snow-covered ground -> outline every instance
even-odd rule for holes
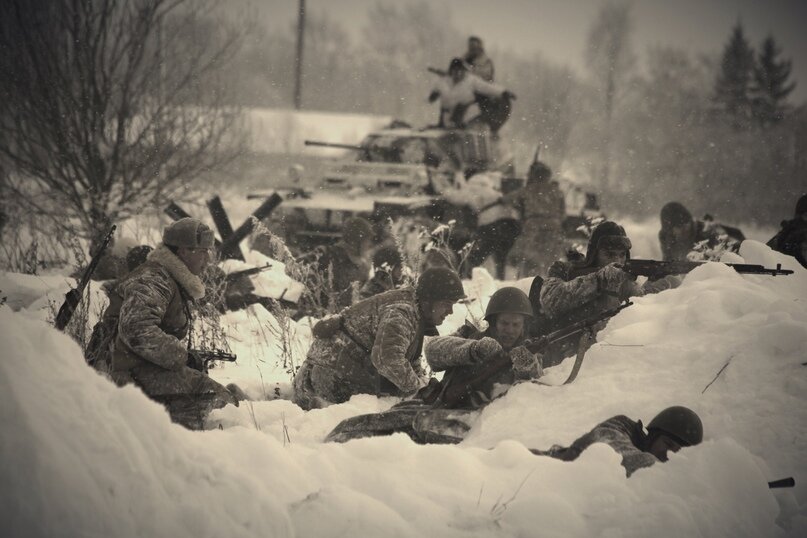
[[[710,264],[689,274],[680,288],[642,298],[611,321],[589,353],[576,382],[563,388],[522,383],[482,412],[466,440],[458,446],[418,446],[403,435],[333,445],[321,441],[345,417],[387,409],[397,400],[358,395],[346,403],[306,413],[278,396],[288,395],[289,370],[303,359],[310,337],[310,323],[277,319],[259,305],[224,317],[224,326],[238,362],[211,371],[218,380],[239,382],[257,401],[213,412],[206,432],[189,432],[171,424],[166,413],[131,386],[120,390],[86,366],[77,345],[45,322],[71,281],[63,276],[32,277],[0,273],[0,295],[9,297],[0,310],[0,428],[0,528],[4,536],[678,536],[807,536],[807,339],[807,270],[755,241],[747,241],[739,254],[747,263],[780,264],[797,272],[784,277],[741,275],[720,264]],[[572,464],[533,455],[527,449],[568,443],[604,419],[619,413],[647,422],[661,409],[675,404],[690,406],[704,419],[705,441],[627,479],[615,452],[605,445],[594,445]],[[458,308],[440,329],[445,335],[469,317],[480,318],[488,298],[501,284],[479,269],[465,286],[472,303]],[[624,221],[638,258],[657,256],[657,224]],[[235,225],[261,202],[224,199]],[[794,475],[796,489],[768,490],[766,481]],[[544,381],[558,384],[572,365],[567,361],[546,373]],[[726,363],[727,367],[708,389],[704,390]],[[767,239],[765,230],[751,237]]]

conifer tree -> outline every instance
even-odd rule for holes
[[[791,72],[791,60],[778,59],[781,52],[773,37],[769,35],[764,41],[753,71],[752,94],[752,100],[754,115],[763,125],[769,125],[782,120],[785,116],[787,109],[786,99],[795,87],[795,82],[788,82]]]
[[[752,111],[750,94],[752,77],[754,68],[754,53],[745,36],[740,22],[734,27],[731,37],[724,50],[715,90],[715,99],[721,107],[734,121],[736,125],[744,125],[750,116]]]

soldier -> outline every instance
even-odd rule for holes
[[[352,303],[353,295],[352,283],[357,281],[360,288],[369,278],[370,266],[366,256],[372,244],[373,232],[372,226],[366,219],[359,217],[354,217],[345,221],[340,241],[326,248],[324,255],[320,258],[318,263],[324,278],[333,278],[333,286],[331,290],[335,295],[338,307],[346,307]]]
[[[473,377],[483,369],[488,362],[504,351],[511,356],[513,368],[489,379],[478,393],[472,396],[464,405],[474,408],[483,406],[494,397],[494,385],[512,385],[516,380],[536,378],[542,374],[541,358],[522,346],[533,311],[528,296],[516,287],[505,287],[496,291],[491,297],[486,309],[485,318],[489,325],[485,331],[481,331],[469,324],[463,326],[451,336],[441,336],[431,339],[425,347],[425,357],[433,371],[446,371],[443,380],[444,385],[450,385],[452,379]]]
[[[634,277],[620,268],[630,257],[631,242],[621,225],[606,220],[594,229],[588,243],[586,255],[582,262],[556,261],[550,268],[540,290],[540,303],[542,311],[549,319],[553,330],[573,323],[614,308],[630,297],[643,295],[649,292],[658,292],[676,285],[681,281],[676,277],[667,277],[654,282],[647,282],[644,287],[637,285]],[[570,338],[551,347],[544,356],[544,367],[556,365],[576,350],[577,342]]]
[[[119,312],[116,334],[112,348],[111,377],[119,385],[134,383],[149,397],[165,406],[173,421],[191,429],[202,429],[205,418],[211,409],[239,403],[230,391],[201,372],[188,366],[196,360],[189,352],[192,343],[191,326],[191,302],[203,298],[205,289],[200,277],[208,263],[213,242],[213,232],[199,220],[192,218],[183,218],[166,227],[163,236],[163,243],[147,256],[147,261],[121,281],[116,288],[117,299],[109,304]],[[188,345],[181,342],[187,335]]]
[[[483,80],[490,83],[494,82],[494,66],[492,61],[485,52],[482,40],[476,36],[471,36],[468,40],[468,49],[463,59],[470,68],[471,73],[477,76]]]
[[[446,200],[455,205],[466,205],[474,211],[477,221],[473,240],[474,244],[466,262],[466,268],[463,272],[466,276],[470,276],[471,269],[482,264],[489,256],[493,256],[496,268],[496,278],[504,280],[507,256],[520,232],[520,226],[517,213],[511,204],[504,203],[497,176],[487,173],[480,173],[471,177],[462,189],[456,189],[445,193]]]
[[[465,296],[459,276],[453,270],[435,267],[424,272],[418,280],[416,288],[407,287],[386,292],[362,301],[346,309],[338,315],[321,320],[313,329],[314,340],[303,363],[294,380],[294,402],[305,410],[347,401],[352,395],[362,393],[399,396],[413,393],[426,384],[425,375],[420,363],[420,358],[424,335],[436,335],[436,328],[451,313],[456,302]]]
[[[648,467],[659,461],[664,462],[668,461],[668,451],[677,452],[683,447],[695,446],[701,443],[703,438],[703,428],[702,421],[696,413],[686,407],[674,406],[663,410],[651,420],[645,432],[641,421],[634,421],[623,415],[613,417],[601,423],[567,447],[555,445],[547,451],[532,449],[533,454],[548,456],[565,461],[573,461],[592,444],[599,442],[606,443],[622,456],[622,465],[626,470],[628,478],[638,469]]]
[[[383,246],[374,253],[372,263],[373,263],[374,273],[373,277],[364,284],[360,291],[360,296],[362,300],[396,288],[403,282],[403,260],[401,255],[396,246]]]
[[[716,223],[707,215],[703,220],[695,220],[687,209],[681,204],[677,202],[669,202],[661,209],[661,221],[662,225],[659,236],[663,260],[668,261],[686,261],[689,253],[700,243],[705,242],[706,247],[712,249],[718,247],[725,241],[725,249],[737,251],[741,242],[745,240],[743,233],[736,228]]]
[[[429,96],[429,102],[433,102],[439,98],[441,108],[438,126],[448,128],[465,128],[465,114],[468,108],[476,102],[478,94],[492,98],[498,98],[503,97],[509,99],[516,97],[511,92],[500,86],[483,80],[474,74],[468,73],[466,64],[459,58],[453,58],[450,64],[447,77],[442,77],[437,86]]]
[[[767,244],[772,249],[793,257],[803,266],[807,268],[807,194],[801,196],[796,205],[793,219],[782,221],[781,225],[781,229]]]
[[[563,254],[564,243],[563,220],[565,216],[565,201],[557,182],[551,180],[553,170],[537,159],[537,155],[530,168],[526,185],[521,189],[505,196],[505,201],[513,204],[522,214],[522,234],[517,238],[511,253],[511,261],[518,269],[518,275],[522,277],[539,275],[545,276],[551,264]]]

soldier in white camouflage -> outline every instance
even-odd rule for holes
[[[371,297],[343,310],[340,314],[322,320],[313,329],[315,338],[301,367],[294,379],[294,402],[306,410],[346,401],[355,394],[368,394],[401,396],[415,393],[428,382],[420,362],[424,336],[437,334],[436,329],[452,311],[454,303],[465,296],[460,279],[456,272],[445,268],[434,268],[423,272],[415,288],[408,287],[390,291]]]
[[[604,221],[594,229],[590,238],[585,258],[579,262],[556,261],[550,268],[540,292],[540,303],[542,311],[550,320],[550,329],[555,330],[615,308],[631,297],[658,292],[678,285],[681,279],[673,275],[653,282],[649,281],[642,286],[638,285],[634,276],[622,270],[621,266],[630,258],[631,241],[627,236],[623,227],[611,221]],[[577,337],[571,337],[550,347],[544,355],[544,367],[554,366],[577,351]]]
[[[488,363],[503,352],[510,355],[513,368],[501,372],[487,380],[475,393],[469,395],[460,405],[464,407],[477,408],[483,406],[496,396],[496,386],[505,388],[520,380],[536,378],[542,375],[541,356],[532,353],[523,346],[529,323],[533,316],[532,306],[526,294],[516,287],[505,287],[496,291],[491,297],[485,312],[485,319],[489,325],[483,332],[467,322],[452,335],[432,338],[425,347],[425,357],[431,369],[436,372],[444,370],[443,385],[450,385],[454,379],[466,379],[474,377],[483,371]]]
[[[565,461],[573,461],[593,443],[606,443],[623,457],[621,462],[629,478],[636,470],[651,466],[657,462],[667,462],[669,451],[677,452],[683,447],[695,446],[701,443],[703,438],[703,427],[700,417],[693,411],[683,406],[674,406],[661,411],[648,425],[646,434],[641,421],[634,421],[623,415],[613,417],[601,423],[567,447],[556,445],[545,451],[532,449],[533,454],[553,457]]]
[[[189,352],[192,337],[189,333],[192,325],[191,303],[204,297],[205,289],[200,277],[208,263],[213,245],[213,232],[196,218],[182,218],[165,229],[162,244],[149,254],[146,261],[117,284],[109,307],[118,310],[117,329],[111,351],[111,377],[119,385],[133,383],[152,399],[164,405],[174,421],[190,429],[201,429],[210,410],[230,404],[238,405],[237,400],[228,389],[216,382],[200,371],[189,367],[195,359]]]

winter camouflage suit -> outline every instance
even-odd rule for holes
[[[558,261],[552,265],[540,291],[540,303],[542,311],[550,320],[549,330],[555,330],[615,308],[631,297],[654,293],[676,286],[680,282],[675,275],[639,286],[631,275],[620,272],[620,280],[605,286],[601,279],[596,264],[598,245],[604,231],[616,225],[611,222],[604,222],[595,229],[589,241],[585,260],[581,262],[572,262]],[[545,367],[554,366],[577,351],[578,337],[571,337],[555,344],[548,349],[543,358]],[[594,327],[597,331],[603,327]]]
[[[132,382],[141,388],[145,394],[154,400],[165,405],[173,421],[192,429],[201,429],[205,418],[211,409],[238,403],[227,389],[201,372],[188,367],[188,348],[182,341],[188,334],[191,324],[190,303],[204,296],[205,290],[201,280],[190,272],[185,264],[165,246],[161,245],[148,255],[148,261],[118,283],[110,299],[109,314],[110,318],[118,317],[117,330],[111,349],[111,378],[120,385]]]
[[[324,320],[314,328],[315,338],[305,360],[294,379],[294,402],[306,410],[346,401],[354,394],[393,395],[397,396],[414,393],[425,383],[421,379],[426,375],[419,361],[425,334],[436,334],[436,328],[425,323],[413,288],[402,288],[371,297],[347,308],[338,315]]]
[[[641,421],[636,422],[623,415],[619,415],[611,418],[595,426],[592,430],[576,440],[568,448],[556,445],[545,451],[530,449],[534,454],[548,456],[565,461],[574,461],[591,445],[598,442],[607,444],[622,456],[622,466],[626,469],[628,478],[638,469],[651,466],[659,461],[653,454],[646,452],[641,448],[647,445],[647,435],[644,431]]]
[[[496,339],[492,327],[482,332],[468,323],[458,329],[453,335],[436,337],[429,340],[424,349],[426,361],[434,372],[444,371],[443,384],[451,385],[451,379],[472,377],[486,368],[486,357],[480,357],[475,344],[483,338],[488,337]],[[512,385],[518,380],[524,380],[538,377],[542,374],[541,360],[521,345],[523,341],[522,336],[509,351],[513,362],[513,369],[505,370],[487,380],[481,388],[466,401],[461,402],[464,407],[478,408],[488,404],[495,396],[495,385]]]
[[[522,231],[515,243],[510,255],[511,263],[517,267],[521,277],[540,275],[544,276],[552,263],[562,255],[564,246],[563,220],[565,216],[565,203],[564,198],[556,182],[546,179],[530,178],[524,188],[507,196],[507,199],[519,209],[522,215]]]

